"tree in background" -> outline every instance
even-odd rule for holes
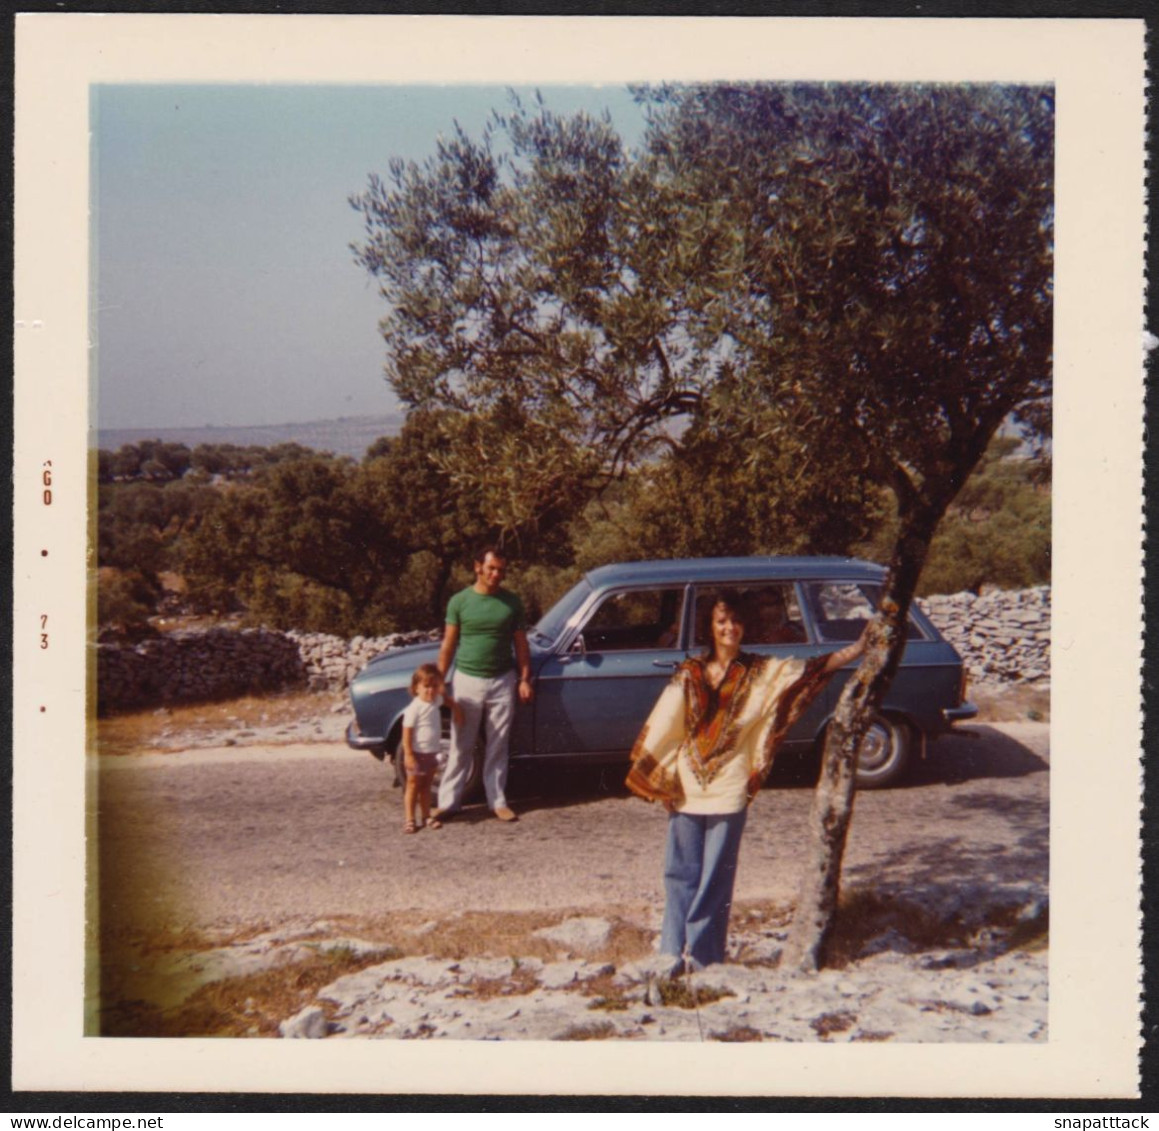
[[[284,459],[264,466],[248,482],[229,485],[215,492],[215,504],[186,545],[184,562],[190,597],[204,608],[229,609],[238,598],[252,617],[279,629],[293,627],[349,633],[362,629],[377,607],[376,594],[402,565],[388,529],[356,489],[357,467],[350,460],[312,453],[305,457]]]
[[[1051,575],[1051,503],[1048,466],[1041,459],[1017,450],[1020,444],[1012,437],[997,437],[949,509],[931,543],[928,561],[919,586],[919,594],[980,591],[985,584],[1011,590],[1049,583]]]
[[[392,160],[387,180],[372,175],[367,192],[351,200],[366,222],[365,240],[354,249],[357,261],[377,279],[388,308],[381,325],[387,348],[387,377],[400,399],[416,410],[441,409],[445,440],[439,462],[457,489],[473,495],[489,523],[513,538],[544,537],[554,522],[657,448],[660,424],[695,407],[697,393],[679,371],[678,327],[660,297],[648,293],[648,265],[632,260],[639,183],[610,122],[583,115],[560,119],[541,105],[532,113],[517,103],[509,116],[497,116],[477,141],[456,130],[424,164]]]
[[[888,489],[896,500],[897,532],[880,610],[864,660],[842,697],[829,733],[812,818],[814,847],[798,902],[791,961],[815,968],[835,910],[859,744],[898,664],[906,615],[938,524],[1003,422],[1013,413],[1040,427],[1051,393],[1053,206],[1053,95],[1047,88],[984,86],[715,86],[640,90],[649,122],[642,154],[626,155],[609,122],[516,106],[474,141],[458,131],[423,165],[397,161],[353,203],[366,217],[366,240],[354,250],[386,298],[387,377],[408,405],[477,414],[492,435],[481,445],[448,444],[444,465],[460,486],[508,483],[521,511],[504,501],[492,518],[525,527],[563,466],[590,493],[675,441],[660,427],[674,416],[691,415],[695,425],[752,438],[721,452],[723,461],[770,456],[774,472]]]

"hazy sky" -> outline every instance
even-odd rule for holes
[[[99,427],[120,428],[283,423],[387,412],[399,407],[382,375],[383,347],[376,325],[385,308],[372,279],[354,263],[348,244],[362,237],[361,217],[346,203],[349,194],[364,191],[370,171],[386,173],[389,156],[423,159],[457,119],[470,134],[477,134],[492,108],[508,104],[504,87],[100,86],[92,98],[95,363]],[[561,112],[609,109],[626,143],[639,141],[642,118],[624,87],[540,87],[550,108]]]

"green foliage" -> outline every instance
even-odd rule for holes
[[[438,462],[445,436],[439,414],[414,413],[398,437],[380,440],[361,464],[316,453],[261,463],[245,482],[218,485],[213,510],[186,542],[183,562],[191,599],[203,608],[221,610],[241,605],[253,621],[347,635],[440,625],[455,567],[470,560],[472,547],[497,532],[472,507],[472,496],[459,490]]]
[[[906,602],[933,539],[924,591],[1037,581],[1049,575],[1049,462],[991,458],[971,477],[1000,422],[1016,413],[1037,436],[1048,435],[1051,386],[1053,107],[1049,89],[1018,86],[719,85],[638,90],[649,124],[641,151],[627,152],[608,121],[515,102],[475,139],[458,130],[422,162],[395,161],[352,202],[367,224],[355,255],[383,292],[387,379],[412,411],[400,436],[377,441],[360,465],[288,444],[272,449],[142,443],[99,455],[99,561],[151,577],[178,563],[202,608],[245,607],[253,619],[344,632],[439,624],[448,594],[469,581],[471,548],[498,539],[513,556],[512,580],[532,610],[544,610],[580,571],[608,561],[690,555],[859,552],[903,567],[895,596]]]
[[[154,580],[160,572],[173,567],[175,560],[175,547],[183,533],[194,527],[210,503],[211,495],[205,487],[177,481],[161,483],[135,481],[126,483],[101,484],[98,488],[98,561],[100,565],[140,571]]]
[[[950,593],[964,590],[979,591],[984,584],[1013,589],[1049,583],[1051,576],[1051,504],[1049,487],[1036,482],[1035,466],[1022,458],[987,459],[961,492],[934,536],[920,588],[921,593]]]
[[[158,587],[138,571],[106,567],[98,570],[97,607],[97,620],[102,629],[110,628],[122,634],[135,635],[148,628],[148,619],[158,594]]]
[[[997,437],[941,521],[934,536],[918,588],[919,595],[979,590],[985,585],[1013,589],[1051,583],[1051,510],[1049,461],[1020,452],[1017,439]],[[852,547],[855,554],[873,560],[886,561],[899,533],[896,507],[891,506],[872,536]]]
[[[674,261],[694,245],[697,269],[684,272],[679,294],[697,350],[734,370],[741,391],[735,402],[741,420],[776,405],[768,432],[782,445],[822,464],[834,459],[896,493],[902,520],[919,511],[934,522],[980,457],[995,429],[1020,403],[1049,396],[1051,378],[1052,152],[1053,107],[1044,88],[880,86],[855,85],[740,87],[719,86],[642,92],[650,108],[649,155],[652,174],[669,199],[665,256]]]
[[[180,479],[190,467],[191,455],[187,446],[180,443],[169,443],[156,439],[123,445],[116,453],[101,451],[98,457],[98,479],[102,484],[118,480],[142,479],[156,482]]]
[[[844,553],[874,530],[881,519],[881,493],[864,480],[848,473],[839,463],[818,468],[788,452],[779,451],[775,438],[762,438],[763,418],[757,417],[727,429],[714,418],[694,422],[683,436],[682,443],[664,458],[639,470],[628,480],[627,503],[617,508],[617,519],[604,528],[604,547],[594,556],[621,561],[624,556],[668,557],[764,554],[813,554]],[[588,512],[607,515],[612,508],[603,507]]]
[[[919,515],[924,540],[1006,416],[1031,402],[1041,411],[1050,394],[1053,106],[1046,88],[830,85],[665,87],[637,92],[650,117],[644,150],[628,155],[606,120],[553,115],[542,103],[497,116],[477,140],[457,131],[424,163],[396,161],[353,202],[367,223],[355,257],[377,280],[390,308],[383,322],[388,378],[404,402],[451,412],[441,466],[505,531],[542,533],[628,468],[646,466],[665,442],[664,421],[687,414],[693,423],[657,485],[678,498],[699,487],[705,496],[702,521],[656,531],[660,542],[733,544],[755,524],[765,545],[840,547],[865,532],[853,512],[880,487],[895,492],[904,528]],[[780,497],[756,515],[735,495],[737,462]]]
[[[277,629],[299,629],[305,631],[323,631],[345,636],[353,635],[359,624],[349,595],[331,586],[324,585],[296,573],[259,564],[240,579],[239,596],[247,612],[247,621]]]

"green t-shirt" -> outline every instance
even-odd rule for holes
[[[481,594],[472,587],[453,595],[448,604],[446,622],[459,628],[459,639],[455,662],[457,670],[479,678],[494,678],[514,668],[513,647],[513,633],[525,629],[525,612],[520,598],[513,593],[500,589],[495,595]]]

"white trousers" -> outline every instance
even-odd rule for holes
[[[452,724],[451,746],[447,766],[441,778],[438,795],[438,808],[449,812],[461,807],[480,725],[486,720],[485,733],[486,742],[483,769],[483,781],[488,806],[493,810],[507,806],[505,787],[507,777],[510,735],[513,719],[517,673],[513,670],[491,680],[456,671],[452,681],[452,696],[462,711],[462,725]]]

